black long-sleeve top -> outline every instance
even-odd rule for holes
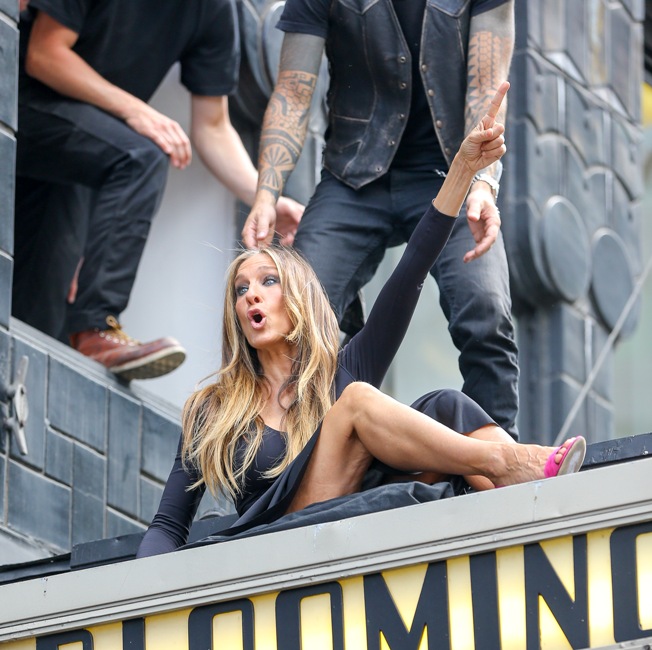
[[[339,353],[334,392],[338,398],[346,386],[355,381],[363,381],[379,388],[405,335],[418,300],[425,279],[447,241],[456,219],[438,212],[431,204],[413,233],[397,266],[378,295],[364,327]],[[187,489],[197,478],[196,470],[185,468],[181,463],[181,442],[173,467],[166,484],[158,511],[139,548],[138,558],[172,551],[186,543],[190,527],[204,492],[204,487],[191,491]],[[298,457],[278,479],[265,479],[260,475],[276,463],[286,449],[283,434],[266,426],[265,439],[245,477],[245,489],[235,505],[240,517],[234,528],[265,522],[262,515],[275,507],[279,517],[283,512],[279,507],[290,483],[300,479],[302,473],[291,466],[296,463],[305,465],[317,434],[311,440],[310,446],[303,458]]]

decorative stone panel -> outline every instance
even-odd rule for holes
[[[503,228],[508,251],[522,371],[519,425],[523,439],[551,443],[561,433],[582,433],[595,442],[614,436],[613,423],[611,355],[615,343],[635,330],[641,306],[635,292],[642,265],[640,246],[640,200],[643,190],[640,114],[642,74],[644,2],[615,2],[606,0],[529,2],[516,0],[517,43],[511,75],[514,92],[510,92],[507,131],[510,149],[505,162],[503,202]],[[566,421],[573,410],[573,422]]]

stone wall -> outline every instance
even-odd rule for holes
[[[13,240],[13,211],[15,152],[18,32],[16,25],[18,17],[18,0],[0,0],[0,387],[13,384],[21,358],[28,358],[25,391],[28,413],[24,431],[28,454],[21,454],[15,433],[0,429],[0,565],[30,560],[70,550],[75,544],[144,530],[155,512],[176,451],[180,431],[179,410],[136,386],[126,385],[102,367],[65,346],[10,317]],[[0,404],[0,417],[3,423],[16,415],[15,405],[4,390]],[[205,499],[201,512],[217,507],[211,499]]]
[[[15,152],[16,148],[15,133],[17,126],[17,108],[16,103],[17,83],[18,32],[16,23],[18,16],[18,0],[0,0],[0,327],[8,328],[11,307],[9,287],[11,283],[13,244],[13,211]]]
[[[67,551],[75,544],[142,531],[154,515],[176,451],[180,431],[178,410],[138,388],[121,382],[99,365],[19,322],[11,320],[11,331],[0,331],[0,368],[5,382],[21,357],[28,356],[29,362],[25,385],[29,411],[25,429],[28,454],[22,455],[14,437],[4,433],[0,438],[0,564],[7,564]],[[202,513],[217,506],[207,498],[202,505]]]
[[[502,200],[504,232],[510,262],[513,298],[518,321],[521,374],[521,401],[519,425],[525,439],[549,442],[565,430],[585,434],[594,442],[614,437],[613,398],[613,345],[634,330],[641,301],[632,298],[642,266],[639,242],[643,183],[640,113],[643,72],[643,35],[644,3],[640,0],[605,0],[528,2],[516,0],[517,44],[511,74],[512,83],[506,136],[509,144]]]

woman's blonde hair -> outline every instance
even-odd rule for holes
[[[292,249],[275,245],[259,251],[249,250],[241,253],[231,264],[227,272],[223,317],[222,362],[214,383],[196,391],[186,402],[183,413],[183,460],[199,470],[200,477],[194,487],[204,484],[215,495],[222,491],[234,497],[241,492],[245,472],[252,463],[261,444],[264,424],[260,414],[268,398],[278,399],[281,393],[292,396],[292,400],[286,411],[282,427],[287,433],[287,450],[285,456],[266,475],[271,478],[281,473],[303,448],[334,401],[334,382],[339,344],[339,330],[336,318],[321,284],[309,264]],[[236,302],[235,279],[242,262],[259,253],[267,254],[277,268],[286,306],[293,328],[286,338],[296,349],[291,375],[277,396],[270,396],[270,387],[260,367],[256,350],[249,345],[241,329],[235,308]],[[236,462],[236,451],[241,441],[246,441],[246,453],[243,462]]]

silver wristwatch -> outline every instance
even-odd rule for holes
[[[494,199],[496,202],[500,189],[500,185],[498,181],[492,176],[487,173],[481,173],[474,176],[473,181],[483,181],[489,185],[493,193]]]

